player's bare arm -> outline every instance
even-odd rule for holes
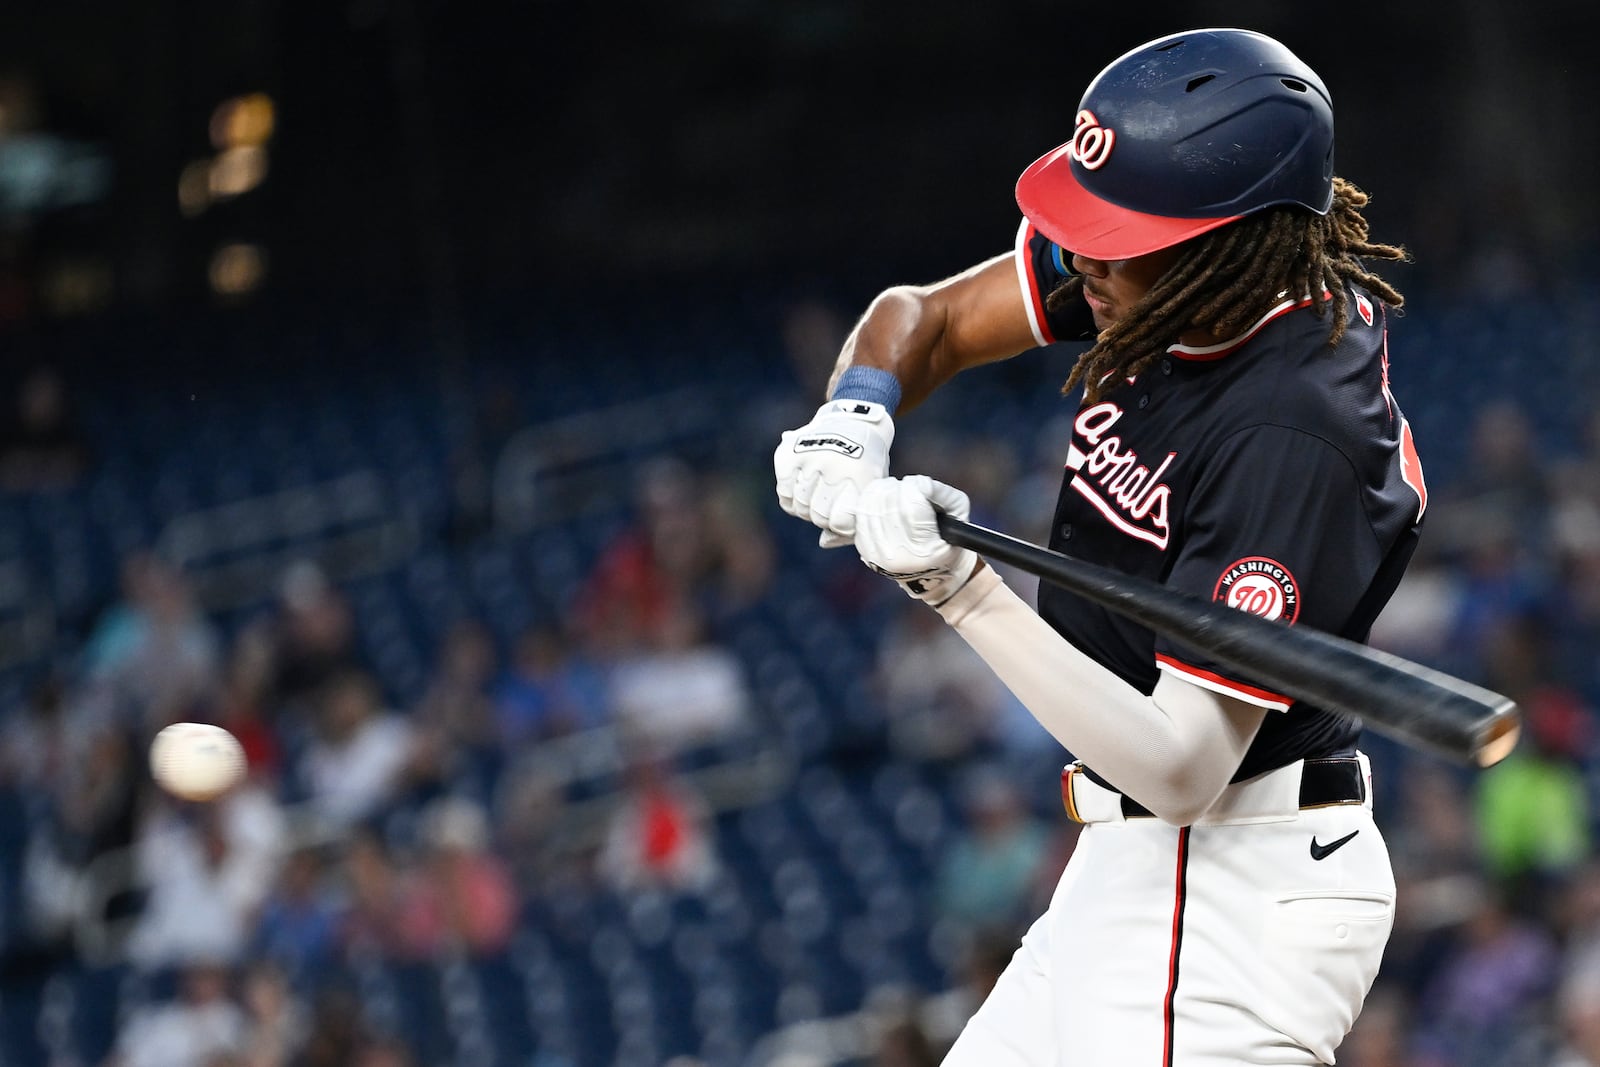
[[[874,367],[893,374],[903,390],[898,411],[907,412],[964,369],[1012,357],[1035,346],[1012,254],[1007,252],[935,284],[895,286],[876,297],[844,345],[830,385],[830,395],[847,367]]]
[[[895,414],[913,407],[962,369],[1013,356],[1036,345],[1012,257],[1003,254],[934,285],[892,287],[874,301],[845,343],[829,388],[830,398],[807,425],[783,434],[774,456],[777,496],[784,511],[820,527],[823,548],[849,544],[854,531],[855,504],[864,485],[887,475]]]

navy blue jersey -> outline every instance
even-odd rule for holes
[[[1288,295],[1240,337],[1202,349],[1176,344],[1137,379],[1121,382],[1078,412],[1050,538],[1052,549],[1255,613],[1363,642],[1410,560],[1426,504],[1426,490],[1409,427],[1388,387],[1385,310],[1371,294],[1351,288],[1346,333],[1336,348],[1328,347],[1329,323],[1310,309],[1311,300]],[[1161,670],[1284,714],[1269,714],[1233,778],[1236,782],[1293,761],[1350,749],[1361,729],[1357,720],[1293,701],[1193,650],[1060,589],[1041,584],[1038,611],[1066,639],[1144,693],[1152,692]],[[1024,223],[1016,254],[1036,333],[1042,342],[1081,335],[1088,308],[1048,313],[1044,297],[1064,279],[1067,265],[1055,246]]]

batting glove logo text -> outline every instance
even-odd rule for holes
[[[834,435],[802,437],[796,439],[793,450],[797,453],[827,450],[834,451],[851,458],[859,457],[864,450],[861,444],[843,437]]]

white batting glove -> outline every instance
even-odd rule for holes
[[[970,503],[966,493],[923,475],[896,479],[885,478],[868,484],[861,492],[856,514],[855,545],[867,567],[897,581],[908,595],[936,607],[955,594],[971,576],[979,558],[975,552],[948,544],[938,535],[936,512],[943,512],[964,520],[970,515]]]
[[[824,404],[806,426],[783,433],[774,457],[777,493],[783,511],[821,527],[820,545],[826,549],[848,545],[855,533],[857,503],[862,487],[887,475],[889,450],[894,437],[893,418],[881,403],[841,398]]]

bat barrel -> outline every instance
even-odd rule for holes
[[[1164,587],[1152,581],[1112,571],[940,513],[938,527],[945,541],[1027,571],[1200,652],[1289,698],[1365,720],[1381,732],[1455,760],[1488,767],[1512,751],[1520,731],[1520,712],[1510,698],[1378,650],[1312,629],[1292,627]]]

